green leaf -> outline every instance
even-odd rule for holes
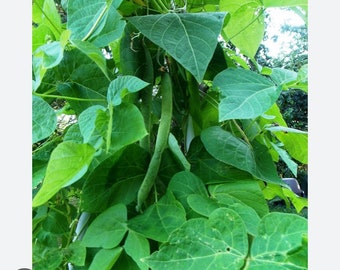
[[[272,72],[270,75],[271,79],[278,85],[284,86],[284,85],[297,79],[297,73],[293,71],[284,69],[282,68],[274,68],[273,67]]]
[[[45,74],[47,70],[52,68],[58,65],[61,61],[63,57],[63,53],[64,49],[60,42],[54,41],[40,47],[34,51],[33,55],[32,66],[32,70],[34,74],[33,87],[34,92],[39,87]]]
[[[269,210],[268,206],[261,189],[257,181],[251,180],[245,180],[243,181],[237,181],[229,183],[214,185],[210,185],[208,188],[210,194],[214,198],[220,203],[228,205],[239,202],[241,202],[255,210],[259,217],[262,217],[267,214]],[[232,200],[229,198],[232,197]]]
[[[56,7],[55,1],[51,0],[46,0],[44,1],[43,10],[43,14],[42,21],[41,23],[48,26],[54,34],[55,40],[59,40],[60,35],[62,31],[62,27],[61,18]]]
[[[209,13],[184,13],[186,14],[170,13],[158,15],[138,16],[134,16],[127,19],[132,23],[139,31],[154,43],[159,46],[167,52],[178,62],[193,75],[198,82],[202,81],[207,68],[216,48],[219,33],[220,34],[226,13],[218,12],[213,12]]]
[[[66,251],[70,253],[68,259],[71,264],[78,266],[83,266],[85,265],[86,253],[86,247],[82,246],[81,241],[76,241],[71,243],[66,250]]]
[[[128,225],[129,229],[139,233],[145,237],[161,242],[166,242],[171,232],[180,227],[186,220],[185,215],[185,211],[182,205],[177,201],[172,193],[167,192],[159,201],[147,208],[145,212],[141,215],[136,216],[128,221]]]
[[[93,37],[99,34],[103,28],[105,24],[107,17],[107,12],[108,8],[106,0],[90,1],[85,0],[75,1],[69,0],[67,8],[68,13],[67,28],[72,31],[71,40],[87,40],[90,36]]]
[[[277,86],[271,81],[267,79],[263,76],[251,71],[247,70],[231,68],[220,73],[213,79],[213,86],[218,88],[220,92],[219,115],[219,122],[231,119],[249,119],[258,117],[269,109],[275,102],[278,98],[281,92],[281,88]]]
[[[108,45],[112,42],[118,39],[122,36],[126,23],[124,19],[112,4],[108,9],[107,15],[107,19],[105,21],[103,28],[98,35],[97,35],[93,38],[90,37],[90,42],[94,44],[96,46],[102,48]],[[114,1],[115,3],[119,1]]]
[[[126,220],[127,222],[127,210],[125,204],[117,204],[107,209],[103,212],[98,215],[89,226],[84,235],[82,242],[86,247],[101,247],[107,249],[114,248],[120,243],[127,231]]]
[[[227,41],[231,41],[241,52],[251,58],[253,58],[258,50],[259,46],[263,39],[265,27],[263,11],[262,5],[261,1],[255,0],[243,0],[239,1],[221,1],[220,6],[220,10],[230,12],[231,16],[226,26],[223,28],[222,35]]]
[[[100,105],[105,107],[107,106],[106,97],[98,92],[83,85],[76,83],[62,83],[57,85],[57,91],[63,95],[69,97],[73,97],[75,98],[68,101],[73,110],[78,114],[79,114],[86,109],[94,105]],[[84,99],[86,100],[84,103]]]
[[[291,214],[274,212],[267,215],[262,219],[258,229],[258,235],[254,239],[252,243],[249,262],[248,269],[307,269],[308,260],[307,259],[307,219],[306,219],[295,214]]]
[[[175,174],[171,179],[168,186],[168,191],[171,191],[179,202],[183,205],[189,217],[192,211],[187,201],[187,197],[192,194],[202,195],[203,197],[207,197],[208,195],[207,191],[201,179],[194,174],[189,171],[183,171]]]
[[[211,213],[209,219],[199,218],[191,219],[186,222],[177,230],[170,235],[168,243],[162,245],[160,249],[143,260],[154,270],[161,270],[174,269],[178,270],[199,269],[211,270],[222,269],[241,269],[248,250],[248,241],[245,226],[238,214],[232,210],[224,208],[220,208]]]
[[[122,100],[123,97],[129,93],[133,93],[137,92],[141,90],[145,87],[149,85],[150,84],[142,80],[137,77],[129,75],[125,75],[127,76],[120,76],[116,79],[111,82],[108,89],[107,96],[107,102],[113,106],[117,106],[121,104]]]
[[[53,133],[57,126],[57,117],[52,107],[45,101],[41,98],[37,96],[32,96],[32,144],[37,142],[48,137]]]
[[[91,43],[87,41],[76,40],[72,40],[72,44],[78,49],[82,52],[93,61],[94,61],[109,81],[111,80],[109,76],[106,64],[106,60],[101,50],[97,47]]]
[[[273,7],[287,7],[304,6],[308,6],[308,0],[263,0],[263,4],[266,8]]]
[[[93,147],[87,144],[80,144],[68,141],[60,143],[52,152],[46,171],[46,175],[41,188],[33,200],[32,206],[36,207],[46,202],[63,187],[70,185],[80,179],[86,172],[93,158],[95,151]]]
[[[212,184],[229,181],[249,179],[252,178],[251,174],[242,170],[236,168],[218,160],[208,153],[201,141],[200,137],[197,137],[192,140],[188,154],[188,158],[191,165],[191,171],[203,180],[205,184]]]
[[[141,113],[135,105],[131,104],[125,104],[123,103],[119,106],[114,108],[113,123],[111,139],[111,145],[110,152],[114,153],[123,147],[133,143],[143,138],[147,134],[144,123],[144,120]]]
[[[111,270],[113,266],[114,266],[120,255],[123,250],[123,248],[119,247],[111,249],[102,249],[97,252],[92,261],[91,264],[88,269],[91,270]]]
[[[103,138],[100,132],[100,130],[99,126],[103,126],[104,125],[100,124],[97,125],[99,116],[98,111],[106,112],[106,108],[100,105],[95,105],[88,108],[79,115],[78,122],[80,131],[84,139],[83,143],[88,143],[92,145],[98,150],[99,146],[103,143]]]
[[[295,133],[289,132],[288,133],[281,131],[277,131],[279,132],[274,132],[275,136],[283,143],[285,148],[290,155],[290,156],[304,164],[308,164],[308,134]]]
[[[275,144],[271,142],[272,147],[277,151],[281,158],[284,163],[285,161],[285,163],[289,169],[293,174],[296,178],[297,177],[297,173],[298,167],[297,163],[294,162],[286,151]]]
[[[282,180],[278,176],[274,162],[268,152],[267,148],[254,141],[252,147],[242,140],[235,136],[231,133],[222,129],[220,126],[214,126],[216,127],[211,127],[202,131],[201,135],[201,139],[207,151],[216,159],[225,163],[233,166],[241,170],[247,171],[256,177],[265,181],[278,184],[282,184]]]
[[[129,233],[125,241],[124,248],[124,249],[129,256],[134,260],[141,270],[148,270],[148,266],[140,260],[142,258],[150,255],[150,246],[148,240],[142,236],[132,231],[129,231]]]
[[[53,36],[53,33],[51,29],[47,26],[42,24],[37,27],[32,29],[32,52],[33,52],[41,46],[42,46],[46,43],[46,39]]]

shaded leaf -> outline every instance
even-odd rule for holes
[[[188,158],[191,165],[191,171],[196,175],[202,179],[205,184],[213,184],[221,182],[232,181],[237,180],[248,179],[253,178],[251,174],[242,170],[236,168],[218,160],[208,153],[201,141],[200,136],[193,139],[190,145],[190,148],[188,154]]]
[[[166,242],[171,232],[180,227],[186,220],[185,215],[185,211],[183,207],[174,197],[171,192],[167,192],[159,201],[147,208],[145,212],[141,215],[136,216],[128,221],[128,225],[129,229],[139,233],[145,237],[161,242]]]
[[[120,243],[124,236],[127,231],[126,220],[127,222],[127,210],[125,205],[121,204],[116,205],[112,206],[101,213],[95,218],[86,231],[84,236],[82,240],[83,245],[90,247],[101,247],[107,249],[114,248]]]
[[[92,262],[88,269],[91,270],[111,270],[113,266],[114,266],[120,255],[123,250],[123,248],[119,247],[111,249],[102,249],[97,252]]]
[[[140,270],[148,270],[148,269],[147,265],[140,260],[142,258],[150,255],[150,246],[148,240],[142,236],[132,231],[129,231],[129,233],[125,241],[124,248],[124,249],[129,256],[133,259],[140,268]]]
[[[75,97],[75,99],[68,100],[69,104],[76,113],[76,114],[80,114],[84,110],[94,105],[100,105],[105,107],[107,106],[106,97],[96,91],[77,83],[62,83],[57,85],[57,91],[63,95],[71,97]],[[87,100],[85,101],[81,99]]]
[[[154,43],[166,51],[177,61],[194,76],[198,83],[202,81],[207,68],[216,48],[218,35],[220,34],[226,13],[218,12],[213,12],[209,13],[170,13],[158,15],[138,16],[134,16],[127,19],[132,23],[139,31]]]
[[[101,50],[97,47],[91,43],[87,41],[76,40],[72,40],[72,44],[78,49],[82,52],[93,61],[94,61],[109,81],[110,81],[110,78],[106,64],[106,60]]]
[[[207,197],[208,195],[207,191],[202,180],[192,173],[188,171],[183,171],[175,174],[171,179],[168,186],[168,191],[171,191],[179,202],[183,205],[186,211],[188,216],[190,216],[192,211],[187,201],[188,196],[192,194],[202,195],[203,197]]]
[[[81,241],[75,241],[70,244],[67,249],[67,252],[70,252],[68,259],[71,264],[78,266],[83,266],[85,265],[86,253],[86,247],[84,247],[81,243]]]
[[[216,127],[211,127],[202,131],[201,136],[202,141],[206,149],[212,156],[218,160],[250,173],[256,177],[265,181],[278,184],[282,184],[282,180],[278,175],[274,164],[268,152],[267,148],[254,141],[252,149],[248,144],[231,133],[222,129],[221,127],[215,126]]]
[[[48,137],[53,133],[57,126],[57,117],[52,107],[45,101],[41,98],[37,96],[32,96],[32,144],[37,142]]]

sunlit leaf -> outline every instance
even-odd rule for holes
[[[220,1],[220,10],[230,12],[231,14],[230,19],[225,27],[223,28],[222,35],[227,41],[231,41],[241,52],[249,57],[254,57],[263,39],[265,27],[263,11],[262,5],[261,1],[255,0],[242,0],[238,1]]]
[[[233,69],[228,69],[218,74],[213,81],[213,85],[219,89],[220,93],[219,114],[219,121],[222,121],[230,119],[249,119],[258,117],[269,109],[275,102],[278,98],[281,92],[281,88],[263,76],[248,70],[231,68]]]
[[[208,188],[211,195],[214,198],[220,203],[224,204],[229,205],[240,202],[254,209],[260,218],[264,216],[264,215],[268,214],[269,210],[267,203],[260,187],[257,181],[251,180],[246,180],[242,181],[237,181],[229,183],[213,185],[209,186]]]
[[[244,263],[248,248],[248,241],[245,226],[239,215],[232,210],[224,208],[220,208],[211,213],[209,219],[199,218],[190,219],[170,235],[168,243],[152,254],[143,260],[154,270],[160,270],[175,269],[179,270],[198,269],[212,270],[221,269],[225,269],[236,270],[241,268]]]
[[[87,144],[80,144],[68,141],[59,144],[53,151],[50,158],[46,171],[45,179],[43,181],[42,187],[34,198],[32,204],[33,207],[39,206],[47,201],[63,187],[72,184],[81,178],[86,172],[93,158],[95,151],[93,147]]]
[[[148,85],[150,84],[142,80],[137,77],[129,75],[125,75],[127,76],[120,76],[116,79],[111,82],[108,89],[107,98],[109,104],[112,104],[112,106],[116,106],[120,105],[124,96],[129,93],[133,93],[139,91]]]
[[[260,223],[257,237],[254,238],[252,243],[248,268],[251,269],[307,269],[308,260],[307,255],[308,246],[307,245],[307,219],[294,214],[280,213],[276,211],[265,216]]]

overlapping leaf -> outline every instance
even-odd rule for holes
[[[244,262],[248,249],[248,241],[245,226],[239,215],[235,211],[225,208],[219,208],[211,213],[209,219],[199,218],[189,220],[170,235],[168,243],[164,245],[156,252],[143,260],[154,270],[165,270],[169,269],[184,270],[190,270],[203,269],[207,270],[226,269],[235,270],[240,269]]]
[[[229,12],[232,15],[227,25],[223,28],[222,35],[226,40],[230,41],[244,54],[251,58],[255,56],[259,46],[263,39],[264,33],[265,28],[263,11],[262,2],[258,0],[236,0],[232,1],[220,1],[220,10]]]
[[[213,83],[214,87],[218,88],[220,92],[219,115],[219,121],[222,121],[230,119],[249,119],[258,117],[270,108],[278,98],[281,92],[281,88],[263,76],[248,70],[231,68],[221,72],[214,78]]]
[[[171,13],[158,15],[136,16],[128,18],[128,21],[132,23],[139,31],[154,43],[159,46],[167,52],[194,76],[198,82],[202,81],[207,68],[216,48],[218,37],[221,31],[226,13],[218,12],[210,13],[183,14]]]
[[[307,219],[304,218],[297,215],[275,212],[273,212],[264,217],[261,222],[258,229],[259,234],[254,239],[252,243],[249,262],[247,269],[306,269],[308,265],[307,254],[308,247],[307,242]]]
[[[116,204],[107,209],[95,218],[86,231],[84,236],[82,240],[83,245],[90,247],[100,247],[108,249],[116,247],[120,242],[123,238],[127,230],[126,222],[127,220],[127,210],[125,205],[121,204]]]
[[[133,218],[128,221],[128,228],[146,237],[160,242],[166,242],[171,232],[180,227],[185,221],[185,211],[183,207],[174,197],[169,191],[157,202],[153,205],[146,209],[145,213],[142,214]]]
[[[270,182],[278,184],[282,184],[282,180],[278,176],[275,165],[272,160],[267,148],[254,141],[252,146],[249,145],[229,132],[217,126],[211,127],[202,131],[201,136],[202,141],[207,151],[216,159],[239,169],[249,172],[257,178]]]

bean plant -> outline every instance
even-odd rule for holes
[[[265,28],[264,18],[266,9],[283,7],[292,9],[307,22],[307,0],[96,0],[33,0],[32,5],[32,226],[32,262],[34,270],[75,269],[103,270],[118,269],[164,270],[269,269],[307,269],[307,218],[300,213],[308,207],[308,200],[295,194],[278,174],[277,163],[282,160],[293,175],[297,176],[298,164],[308,164],[307,151],[308,133],[287,125],[276,102],[281,93],[292,89],[308,92],[307,65],[302,66],[298,72],[281,68],[272,68],[259,65],[254,57],[263,39]],[[280,199],[289,212],[272,210],[268,203],[275,198]],[[65,125],[60,119],[69,119]]]

